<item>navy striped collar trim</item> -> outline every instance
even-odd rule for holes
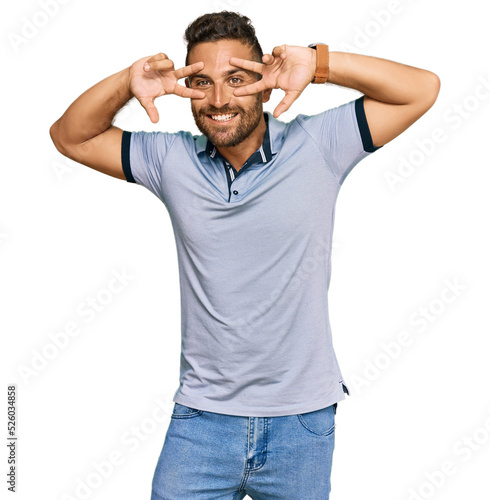
[[[251,157],[253,157],[253,163],[259,162],[266,163],[272,160],[272,153],[270,136],[269,123],[269,118],[268,113],[264,113],[264,116],[267,126],[262,145]],[[199,153],[205,151],[211,158],[220,157],[221,156],[216,147],[212,142],[206,139],[206,144],[205,148],[199,148],[197,152]]]

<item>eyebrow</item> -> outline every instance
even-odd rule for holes
[[[253,76],[254,72],[241,68],[236,68],[223,72],[221,76],[224,77],[230,76],[237,73],[242,72],[248,75],[249,76]],[[195,74],[189,76],[189,79],[197,78],[210,79],[209,75],[203,74]]]

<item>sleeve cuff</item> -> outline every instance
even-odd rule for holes
[[[121,155],[122,165],[123,171],[128,182],[136,183],[131,171],[130,164],[130,150],[131,136],[131,132],[127,131],[123,131],[121,147]]]
[[[355,108],[356,116],[362,141],[364,151],[371,153],[381,148],[383,146],[376,147],[374,146],[369,128],[366,117],[364,107],[364,95],[355,101]]]

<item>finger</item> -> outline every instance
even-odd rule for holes
[[[267,85],[263,79],[251,84],[237,88],[233,91],[234,96],[243,96],[255,94],[263,91],[267,89]]]
[[[182,97],[196,99],[200,99],[205,98],[206,94],[204,92],[194,89],[188,88],[178,84],[176,84],[173,93]]]
[[[284,60],[287,56],[286,49],[286,45],[281,45],[283,46],[276,46],[273,50],[272,54],[274,57],[278,57]]]
[[[166,54],[162,53],[158,53],[148,58],[146,62],[151,62],[168,59],[168,57]]]
[[[140,103],[146,111],[152,123],[157,123],[159,120],[159,114],[154,104],[154,99],[150,98],[143,98],[139,99]]]
[[[151,65],[156,62],[158,61],[169,60],[167,55],[163,53],[159,53],[155,55],[148,58],[145,62],[143,66],[143,68],[147,71],[151,69]]]
[[[288,110],[295,100],[299,97],[300,93],[301,92],[286,92],[286,94],[282,100],[275,109],[273,115],[276,118]]]
[[[156,71],[166,71],[173,70],[174,68],[174,64],[170,59],[166,58],[165,59],[161,59],[152,61],[147,61],[144,65],[144,70],[147,71],[155,70]]]
[[[262,57],[262,61],[265,63],[263,64],[272,64],[274,62],[275,58],[270,54],[266,54]]]
[[[231,65],[239,67],[257,73],[262,74],[265,66],[261,63],[238,58],[232,56],[229,61]]]
[[[177,79],[179,79],[187,77],[196,73],[204,68],[204,62],[200,61],[176,70],[175,71],[174,73]]]

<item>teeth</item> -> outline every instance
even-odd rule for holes
[[[233,118],[237,114],[227,114],[223,115],[210,115],[214,121],[227,121]]]

